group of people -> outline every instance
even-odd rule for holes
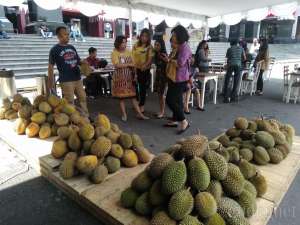
[[[263,76],[269,65],[269,55],[268,44],[267,39],[262,37],[258,41],[255,37],[249,51],[247,46],[247,42],[241,40],[239,43],[236,39],[230,42],[231,47],[227,50],[226,57],[227,61],[226,63],[227,67],[227,71],[225,77],[224,87],[223,91],[224,99],[224,103],[234,102],[238,100],[238,88],[242,78],[241,76],[242,70],[247,68],[247,66],[253,62],[253,67],[256,71],[257,64],[260,63],[260,71],[258,71],[259,75],[257,79],[257,86],[256,95],[263,95]],[[233,87],[231,92],[229,86],[230,80],[233,75]]]
[[[167,53],[165,42],[162,38],[155,41],[152,47],[150,31],[147,29],[143,29],[140,34],[137,41],[131,50],[127,48],[127,38],[124,36],[117,36],[114,43],[114,49],[111,55],[111,61],[114,67],[114,73],[112,77],[112,96],[119,100],[122,121],[126,122],[128,118],[126,108],[126,99],[130,99],[132,103],[138,119],[145,120],[150,119],[145,114],[145,107],[147,95],[147,90],[150,86],[151,76],[150,70],[153,63],[156,65],[156,70],[155,89],[158,94],[159,110],[155,117],[160,119],[165,117],[165,104],[170,108],[172,115],[164,126],[167,127],[178,127],[177,133],[181,134],[189,128],[190,124],[185,115],[190,113],[189,106],[190,96],[192,91],[195,93],[197,101],[196,109],[203,111],[200,93],[202,87],[201,83],[197,78],[198,74],[209,72],[210,53],[207,41],[204,40],[200,42],[194,55],[188,44],[189,36],[188,32],[183,26],[179,25],[172,29],[172,35],[170,40],[171,46],[171,53]],[[86,102],[86,94],[81,80],[79,67],[82,62],[79,57],[76,50],[72,45],[68,44],[70,36],[65,27],[58,27],[55,32],[60,42],[51,49],[49,57],[48,79],[49,91],[53,90],[54,84],[54,79],[53,70],[55,63],[59,72],[59,81],[61,85],[63,95],[69,102],[74,103],[74,95],[76,95],[84,114],[89,115]],[[241,71],[244,61],[251,60],[250,55],[255,56],[254,67],[259,62],[263,62],[258,80],[257,93],[262,95],[263,87],[263,75],[268,63],[268,45],[266,39],[261,38],[259,43],[255,41],[253,45],[249,51],[246,45],[241,42],[238,46],[238,41],[232,41],[231,46],[226,53],[227,63],[227,72],[225,76],[225,83],[223,92],[224,96],[224,102],[228,102],[237,100],[237,87],[241,77]],[[97,49],[89,48],[89,57],[84,61],[94,69],[105,67],[108,63],[102,59],[97,59]],[[228,86],[233,73],[234,75],[234,84],[231,92]],[[98,87],[104,82],[102,79],[92,83]]]

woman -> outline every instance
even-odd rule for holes
[[[255,38],[254,37],[253,42],[250,48],[249,52],[252,56],[254,59],[257,55],[260,47],[260,43],[259,45],[257,38]]]
[[[261,67],[258,78],[257,83],[257,87],[256,94],[261,95],[263,95],[263,76],[264,72],[268,69],[269,63],[269,54],[268,43],[266,38],[261,38],[259,42],[260,42],[260,46],[257,57],[256,56],[255,62],[255,66],[258,62],[262,61]]]
[[[175,121],[171,121],[165,126],[169,126],[173,127],[179,125],[179,129],[177,134],[181,134],[185,132],[190,126],[184,115],[183,94],[187,86],[189,80],[190,70],[190,65],[192,54],[190,47],[188,45],[189,36],[187,30],[183,26],[179,25],[172,29],[172,36],[171,41],[173,46],[178,46],[175,54],[169,59],[169,63],[175,64],[176,66],[175,79],[168,79],[168,90],[167,94],[166,101],[169,107],[173,113],[173,120]],[[167,75],[169,78],[174,76],[170,73],[170,71],[167,71]]]
[[[152,62],[152,57],[153,49],[151,45],[151,37],[149,29],[144,29],[142,30],[137,43],[134,45],[133,50],[133,58],[137,74],[138,87],[139,91],[139,106],[142,113],[144,113],[144,107],[146,99],[146,92],[149,86],[151,77],[150,70],[150,69]]]
[[[122,114],[122,121],[127,122],[127,116],[125,103],[125,99],[129,98],[133,100],[132,101],[134,108],[137,113],[137,117],[144,120],[148,119],[140,110],[138,103],[136,99],[135,82],[136,78],[135,77],[135,71],[131,52],[126,49],[127,45],[127,40],[125,36],[118,36],[115,41],[114,45],[115,49],[113,51],[111,55],[112,64],[114,65],[115,71],[113,75],[113,80],[112,95],[120,100],[120,106]]]
[[[157,115],[157,118],[160,119],[164,117],[165,111],[165,93],[167,85],[166,69],[167,61],[167,55],[165,43],[163,39],[160,39],[155,41],[154,48],[154,63],[156,66],[156,72],[155,89],[157,90],[159,99],[160,111]]]
[[[209,62],[212,60],[208,57],[209,53],[209,48],[208,44],[206,40],[202,40],[199,44],[196,51],[195,56],[195,65],[197,65],[199,69],[199,72],[205,73],[209,71]]]

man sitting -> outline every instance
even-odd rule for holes
[[[90,96],[95,97],[99,95],[103,95],[102,88],[104,88],[105,94],[109,94],[107,92],[107,87],[105,78],[103,78],[95,73],[86,78],[85,82],[86,90],[87,95]],[[97,56],[97,49],[93,47],[92,47],[87,51],[89,51],[89,55],[86,59],[86,60],[92,69],[93,71],[100,68],[105,68],[108,64],[106,60],[104,59],[99,59]]]
[[[49,30],[45,23],[42,23],[39,28],[41,34],[44,39],[51,38],[53,35],[53,33],[49,31]]]
[[[69,44],[69,34],[66,27],[58,27],[56,30],[56,34],[59,42],[51,48],[49,55],[48,74],[48,90],[50,94],[53,89],[55,84],[54,71],[54,65],[56,65],[59,72],[59,80],[61,87],[63,96],[69,103],[74,104],[74,95],[76,95],[81,107],[83,113],[87,118],[89,115],[88,109],[87,107],[86,94],[84,90],[82,80],[81,82],[81,77],[79,65],[81,64],[79,56],[74,46]]]

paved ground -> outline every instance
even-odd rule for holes
[[[100,224],[94,217],[90,215],[44,179],[40,177],[33,169],[29,169],[29,171],[16,177],[1,185],[0,186],[0,225],[93,225]],[[259,97],[256,96],[243,98],[238,104],[218,104],[216,105],[208,104],[206,108],[206,112],[200,112],[192,110],[192,115],[188,117],[192,123],[192,127],[185,135],[191,135],[199,130],[204,134],[211,138],[223,131],[232,125],[233,119],[237,116],[255,117],[262,114],[269,116],[275,117],[285,122],[294,124],[298,134],[300,133],[300,106],[292,104],[283,104],[281,101],[281,88],[277,80],[266,84],[265,96]],[[118,109],[118,102],[114,100],[101,98],[97,100],[93,105],[93,112],[103,112],[109,115],[111,119],[119,124],[125,130],[131,132],[135,132],[141,135],[145,141],[146,145],[152,149],[156,153],[160,152],[179,137],[174,134],[175,130],[162,128],[164,121],[159,120],[141,121],[136,120],[129,104],[128,109],[130,110],[129,121],[125,124],[120,121]],[[300,181],[300,172],[296,178],[279,208],[270,221],[268,225],[299,225],[300,215],[300,197],[299,193]],[[156,100],[155,96],[150,96],[146,110],[156,109]],[[11,154],[5,147],[1,147],[1,154]],[[6,157],[0,156],[0,165]]]

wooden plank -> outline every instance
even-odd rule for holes
[[[52,171],[56,171],[54,170],[58,169],[59,165],[61,164],[62,160],[56,159],[51,155],[49,154],[50,155],[43,156],[39,158],[40,166],[40,167],[44,167],[42,168]]]
[[[293,145],[292,152],[296,154],[299,154],[300,156],[300,136],[295,136],[293,141]]]
[[[257,204],[257,209],[256,214],[252,216],[249,220],[250,224],[253,225],[266,225],[271,217],[273,213],[274,207],[274,203],[271,202],[267,200],[260,198],[259,198],[256,200]]]
[[[13,150],[26,159],[31,166],[38,171],[40,171],[40,169],[39,158],[43,156],[48,155],[51,153],[52,145],[53,141],[57,138],[53,137],[46,140],[42,140],[38,138],[29,138],[25,135],[17,135],[14,130],[14,124],[12,121],[4,120],[0,120],[0,138],[9,145],[12,149]]]
[[[265,166],[259,166],[259,168],[262,173],[266,178],[268,186],[267,193],[262,197],[265,199],[270,201],[274,203],[276,208],[278,206],[283,198],[298,172],[300,165],[300,155],[291,152],[286,159],[279,164],[275,165],[273,164],[269,164]]]

